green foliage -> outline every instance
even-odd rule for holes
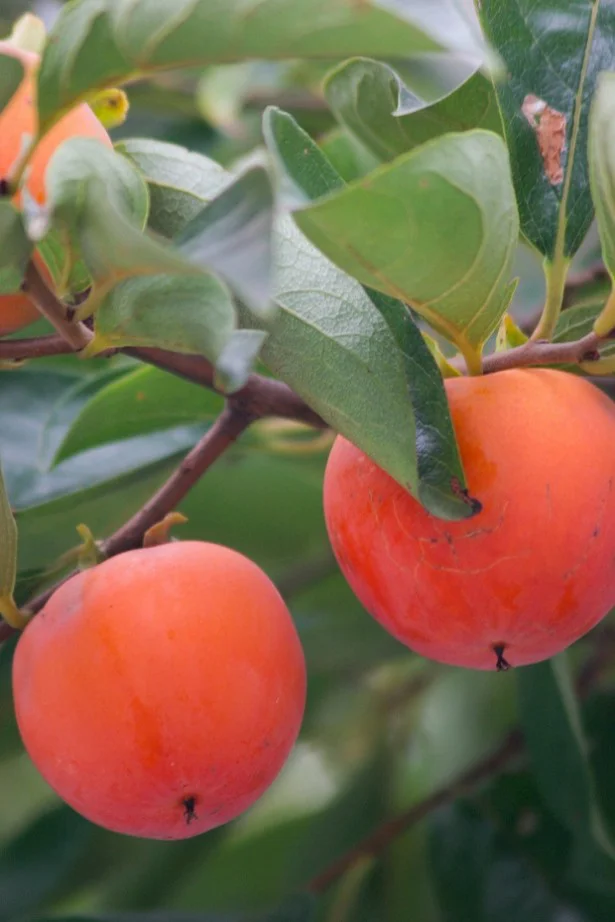
[[[37,78],[42,132],[101,89],[126,83],[133,108],[112,149],[88,139],[70,138],[54,154],[46,178],[48,202],[0,200],[0,295],[18,292],[34,247],[48,264],[60,297],[95,334],[81,356],[58,356],[0,370],[0,452],[7,490],[0,485],[0,593],[22,604],[77,565],[81,523],[104,540],[142,508],[221,413],[226,391],[246,410],[244,386],[256,368],[263,382],[291,389],[334,430],[354,441],[437,517],[454,520],[473,513],[441,374],[460,373],[460,350],[474,373],[484,346],[503,353],[526,342],[520,327],[542,299],[540,268],[519,236],[558,269],[559,285],[595,214],[600,235],[584,242],[580,270],[601,254],[613,271],[612,90],[615,35],[613,5],[605,0],[481,0],[475,17],[466,0],[176,0],[70,0],[56,18]],[[20,743],[11,694],[12,640],[0,645],[0,922],[530,922],[613,922],[615,907],[612,840],[615,833],[615,726],[609,625],[573,649],[568,668],[561,660],[518,669],[513,676],[450,669],[419,659],[367,616],[331,556],[322,510],[322,481],[332,433],[268,415],[254,423],[180,501],[186,521],[172,538],[217,541],[248,555],[275,580],[291,611],[309,664],[308,701],[301,737],[279,780],[251,811],[227,826],[183,843],[124,838],[91,825],[60,803],[27,760]],[[555,303],[553,344],[572,343],[593,331],[609,295],[603,280],[567,292],[567,310]],[[574,688],[574,670],[598,649],[603,659],[592,681],[599,689],[579,705]],[[1,56],[0,114],[24,75],[17,61]],[[488,761],[519,725],[508,759]],[[216,391],[188,380],[195,366],[215,383]],[[5,0],[0,19],[19,14],[19,0]],[[458,776],[478,764],[473,784],[457,785]],[[615,345],[599,343],[601,362],[612,360]],[[590,360],[567,368],[579,374],[597,371]],[[169,352],[176,353],[177,375],[163,369]],[[323,890],[318,876],[333,869],[332,885]],[[50,334],[44,321],[30,335]]]

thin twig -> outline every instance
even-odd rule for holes
[[[92,333],[83,323],[70,321],[67,316],[66,308],[47,285],[35,263],[31,261],[26,269],[23,286],[25,292],[43,316],[47,318],[66,342],[75,352],[83,349],[93,337]]]
[[[524,345],[501,352],[494,353],[487,355],[483,358],[483,374],[492,373],[512,368],[542,365],[567,364],[577,364],[583,361],[595,361],[598,357],[598,348],[603,340],[594,333],[590,333],[581,339],[573,342],[555,343],[544,341],[529,341]]]
[[[104,555],[108,557],[139,547],[142,541],[144,533],[178,505],[202,476],[255,419],[249,413],[240,411],[235,407],[228,404],[216,421],[184,459],[167,481],[133,517],[103,543],[101,548]]]
[[[69,354],[76,351],[60,334],[53,335],[20,339],[0,340],[0,360],[13,360],[18,361],[28,359]]]

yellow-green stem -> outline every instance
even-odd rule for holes
[[[610,295],[602,311],[596,320],[593,329],[596,334],[601,337],[607,337],[615,327],[615,289],[612,288]]]
[[[16,630],[22,630],[28,622],[28,617],[22,613],[16,604],[11,594],[0,597],[0,614],[10,627]]]
[[[473,346],[466,342],[459,341],[456,344],[464,359],[467,369],[469,375],[475,376],[483,374],[482,355],[482,350]]]
[[[375,862],[374,857],[366,855],[359,858],[353,866],[348,870],[340,883],[327,917],[327,922],[350,922],[352,913],[367,877]]]
[[[552,340],[562,308],[563,299],[570,260],[557,254],[553,262],[545,260],[544,265],[544,270],[546,281],[546,299],[539,322],[531,337],[534,340]]]

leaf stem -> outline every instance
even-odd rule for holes
[[[606,337],[609,333],[615,329],[615,288],[612,287],[611,291],[604,307],[594,324],[593,328],[596,335]]]
[[[465,362],[468,374],[474,376],[483,374],[483,360],[481,350],[472,346],[464,340],[460,340],[457,344]]]
[[[68,319],[65,305],[59,300],[45,282],[35,263],[31,261],[26,270],[23,287],[25,292],[41,314],[45,316],[74,351],[80,351],[85,348],[93,337],[92,333],[84,324],[77,322],[72,322]]]
[[[562,308],[566,287],[566,282],[570,261],[557,253],[553,262],[547,260],[543,263],[546,282],[546,297],[544,307],[538,323],[531,336],[531,340],[552,340]]]
[[[12,595],[0,596],[0,614],[8,626],[14,631],[20,631],[28,624],[28,616],[22,613],[16,604]]]

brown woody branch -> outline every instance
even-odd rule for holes
[[[23,289],[42,315],[46,317],[73,351],[81,351],[89,342],[93,336],[92,332],[83,324],[69,319],[65,305],[58,299],[45,282],[34,262],[30,262],[26,270],[23,285]]]
[[[598,349],[603,340],[595,334],[591,333],[577,341],[561,343],[555,343],[544,341],[529,341],[521,346],[497,353],[486,355],[483,359],[483,372],[487,374],[512,368],[542,365],[567,364],[577,364],[584,361],[593,361],[599,358]]]

